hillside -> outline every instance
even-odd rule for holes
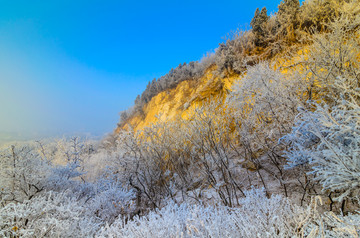
[[[300,5],[299,0],[283,0],[276,14],[268,16],[266,8],[257,9],[251,22],[251,30],[237,32],[227,41],[219,45],[214,54],[209,54],[198,61],[182,64],[165,75],[150,82],[142,94],[136,98],[134,106],[123,112],[115,132],[100,141],[85,141],[77,138],[14,144],[0,151],[0,236],[7,237],[247,237],[360,237],[360,0],[307,0]]]
[[[133,107],[121,113],[121,118],[115,133],[130,126],[135,130],[142,129],[157,121],[158,114],[162,120],[171,120],[180,115],[183,117],[187,114],[187,110],[191,110],[198,106],[201,101],[221,94],[224,98],[232,89],[233,84],[239,82],[243,75],[247,73],[247,68],[264,61],[268,62],[275,69],[283,69],[287,71],[290,67],[292,71],[310,70],[305,66],[307,57],[307,49],[313,42],[313,35],[320,34],[327,31],[328,23],[333,20],[349,7],[345,1],[333,0],[331,1],[305,1],[301,6],[295,1],[285,1],[280,4],[278,13],[268,17],[266,8],[256,12],[251,22],[253,29],[249,31],[240,31],[233,33],[232,37],[219,45],[214,54],[209,54],[199,61],[181,64],[176,68],[171,70],[167,75],[151,81],[144,92],[136,99]],[[353,14],[357,14],[353,8]]]

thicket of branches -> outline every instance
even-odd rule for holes
[[[61,140],[49,143],[35,142],[13,145],[9,148],[2,149],[0,156],[1,173],[0,187],[0,237],[91,237],[106,223],[110,224],[121,215],[133,216],[135,208],[133,204],[134,193],[118,181],[104,173],[100,174],[96,179],[89,179],[86,172],[91,161],[101,155],[102,159],[106,158],[106,153],[97,147],[97,143],[84,142],[75,137],[69,140]]]

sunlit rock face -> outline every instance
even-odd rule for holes
[[[232,84],[239,75],[235,74],[224,77],[215,76],[216,67],[210,67],[201,78],[192,80],[187,80],[180,83],[174,88],[162,92],[153,97],[143,108],[144,114],[132,116],[122,128],[118,127],[115,132],[117,132],[122,129],[126,129],[130,126],[135,130],[139,130],[155,122],[159,119],[163,121],[172,120],[179,116],[186,120],[190,112],[196,107],[201,105],[203,101],[215,97],[220,97],[225,98],[227,93],[231,90]]]

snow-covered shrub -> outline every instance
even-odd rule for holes
[[[360,215],[359,213],[355,214],[349,214],[345,216],[341,216],[337,215],[332,212],[329,212],[324,214],[323,219],[326,226],[325,233],[327,237],[359,237],[360,233]]]
[[[18,204],[13,202],[0,209],[0,236],[5,237],[88,237],[94,234],[99,228],[100,222],[93,218],[86,216],[84,208],[76,201],[65,193],[47,192]]]
[[[215,206],[189,205],[185,203],[179,205],[171,202],[166,206],[159,210],[152,211],[148,215],[141,217],[136,217],[130,221],[123,218],[117,219],[113,224],[102,227],[96,236],[102,237],[190,237],[274,237],[358,237],[360,230],[360,214],[351,214],[347,216],[340,216],[330,212],[323,213],[319,212],[319,205],[322,205],[322,200],[318,197],[313,199],[309,206],[305,208],[299,207],[287,199],[279,195],[275,195],[270,198],[266,197],[264,190],[251,190],[246,192],[247,197],[240,200],[240,207],[235,208],[231,208],[221,205]]]
[[[94,184],[94,195],[85,202],[84,206],[86,209],[89,216],[97,217],[102,221],[111,224],[115,219],[123,217],[127,217],[133,215],[135,210],[134,195],[133,191],[126,190],[119,184],[114,181],[108,180],[103,180]]]
[[[357,214],[350,214],[346,216],[337,215],[332,212],[320,212],[323,202],[320,196],[315,196],[317,197],[312,197],[310,204],[306,207],[305,211],[300,214],[299,215],[298,223],[296,227],[297,237],[331,237],[335,238],[340,237],[359,237],[360,231],[360,215],[357,211]]]
[[[126,190],[122,181],[118,181],[118,177],[111,173],[104,173],[102,178],[89,182],[84,179],[83,163],[93,152],[85,152],[75,139],[68,142],[62,141],[61,148],[55,147],[60,144],[48,143],[28,143],[22,146],[12,146],[1,153],[1,165],[0,169],[1,177],[1,186],[0,237],[89,237],[104,223],[112,223],[116,218],[133,216],[135,209],[133,192]],[[63,163],[53,164],[57,161]]]
[[[312,168],[312,173],[316,175],[315,179],[321,182],[324,189],[334,192],[341,192],[337,199],[341,201],[345,198],[359,198],[360,194],[360,109],[359,97],[360,95],[358,88],[349,87],[347,83],[349,80],[338,78],[335,84],[338,88],[343,90],[342,99],[338,100],[336,105],[332,107],[325,105],[316,105],[316,111],[312,112],[304,110],[298,115],[293,132],[283,139],[291,145],[287,154],[290,167],[308,163]]]
[[[241,207],[237,208],[230,208],[222,205],[205,207],[201,205],[189,205],[183,204],[179,205],[171,203],[160,210],[154,211],[143,217],[137,217],[133,220],[126,223],[124,219],[118,219],[110,226],[103,227],[97,236],[102,237],[284,237],[296,234],[296,226],[299,220],[298,215],[302,213],[302,209],[292,204],[286,199],[279,196],[274,196],[268,199],[263,190],[252,190],[247,193],[247,197],[240,201]]]

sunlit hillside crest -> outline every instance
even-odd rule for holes
[[[119,133],[119,130],[129,128],[129,125],[133,130],[137,131],[149,126],[159,120],[163,121],[176,120],[180,114],[182,119],[187,119],[189,114],[196,108],[200,107],[209,100],[222,98],[226,100],[226,97],[232,90],[234,84],[241,83],[242,77],[246,75],[246,69],[240,73],[233,72],[224,74],[226,76],[219,76],[218,74],[216,65],[211,65],[200,78],[188,80],[181,82],[175,88],[167,90],[156,95],[144,106],[143,113],[140,115],[136,114],[126,120],[126,122],[116,129],[115,133]],[[289,57],[288,52],[280,53],[272,58],[269,62],[272,66],[274,70],[280,70],[280,72],[286,75],[290,71],[297,71],[302,72],[306,69],[300,64],[305,59],[307,59],[307,46],[299,44],[295,52]],[[316,88],[321,85],[315,84]],[[310,76],[313,73],[309,72]]]

